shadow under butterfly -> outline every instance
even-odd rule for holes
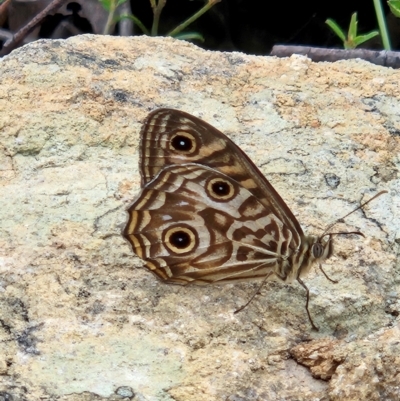
[[[150,113],[144,122],[140,135],[140,159],[139,163],[142,190],[128,210],[129,217],[123,235],[130,243],[135,254],[145,261],[145,266],[166,283],[203,285],[248,280],[263,279],[260,286],[247,303],[234,312],[239,312],[251,302],[269,277],[274,275],[284,282],[298,281],[306,292],[306,311],[312,327],[317,330],[309,311],[309,290],[302,279],[316,262],[326,278],[333,282],[322,269],[321,262],[331,256],[333,251],[333,236],[340,234],[354,234],[363,236],[362,232],[328,233],[334,223],[327,228],[323,234],[317,237],[305,235],[299,223],[281,197],[244,152],[227,137],[211,125],[187,113],[172,109],[159,109]],[[369,202],[387,191],[382,191],[344,217],[361,208]]]

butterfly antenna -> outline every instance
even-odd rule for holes
[[[327,228],[319,238],[323,238],[328,232],[331,228],[339,222],[358,210],[361,209],[370,202],[383,194],[388,192],[387,190],[383,190],[377,194],[367,201],[363,203],[353,210],[342,217],[338,219],[327,227]],[[350,232],[345,234],[355,234],[359,235],[364,236],[361,232]],[[344,234],[345,233],[330,233],[330,235]]]

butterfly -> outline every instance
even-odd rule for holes
[[[306,310],[312,327],[317,330],[308,309],[309,291],[302,279],[316,262],[329,280],[320,263],[333,254],[333,234],[325,232],[319,237],[305,235],[298,221],[281,197],[246,154],[227,137],[213,126],[183,111],[165,108],[152,111],[144,122],[140,135],[140,157],[141,191],[128,210],[129,217],[123,235],[131,245],[134,253],[142,259],[149,270],[166,283],[202,285],[246,280],[263,279],[263,283],[273,275],[285,282],[298,281],[306,291]],[[359,231],[352,234],[362,235]]]

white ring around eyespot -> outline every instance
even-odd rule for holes
[[[198,145],[195,136],[185,131],[175,131],[174,133],[169,140],[168,146],[170,151],[181,153],[187,155],[191,155],[197,151]],[[188,150],[180,150],[173,147],[172,142],[174,138],[178,137],[179,136],[189,139],[191,143],[191,148]]]
[[[237,188],[229,181],[225,179],[220,177],[215,177],[217,178],[213,178],[206,182],[205,188],[208,196],[215,201],[220,202],[225,202],[229,201],[235,197],[237,193]],[[229,189],[229,193],[225,195],[219,195],[214,192],[212,187],[213,185],[214,184],[220,182],[221,182],[228,185]]]
[[[162,236],[163,243],[167,250],[172,253],[179,255],[186,254],[192,251],[198,246],[198,236],[196,232],[190,227],[186,225],[176,225],[165,230]],[[190,242],[185,248],[180,248],[174,245],[170,242],[170,238],[173,234],[178,232],[184,232],[189,236]]]

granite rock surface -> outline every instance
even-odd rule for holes
[[[400,72],[358,60],[318,64],[298,55],[287,59],[205,51],[193,45],[167,38],[87,36],[36,42],[18,49],[0,62],[0,397],[17,401],[58,400],[62,401],[123,400],[227,401],[296,400],[400,400],[400,175]],[[247,153],[285,200],[307,233],[320,235],[328,225],[383,189],[389,191],[336,226],[334,231],[361,231],[366,236],[338,236],[335,240],[335,255],[324,264],[324,270],[339,283],[333,285],[316,268],[305,279],[311,293],[310,310],[320,331],[312,331],[306,315],[304,289],[297,283],[268,282],[256,299],[242,313],[232,313],[252,296],[259,283],[253,282],[202,287],[168,285],[158,281],[143,265],[120,235],[127,218],[126,209],[140,189],[137,149],[141,124],[149,112],[161,106],[180,109],[198,116],[227,134]]]

